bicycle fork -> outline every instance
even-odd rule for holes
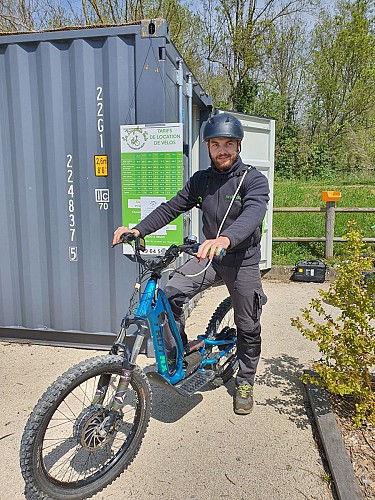
[[[120,377],[116,391],[111,403],[111,410],[117,412],[121,410],[125,403],[126,392],[128,388],[135,366],[135,362],[148,328],[146,323],[141,320],[134,320],[131,322],[138,327],[136,338],[132,352],[129,360],[126,354],[127,350],[123,343],[126,333],[126,328],[130,323],[127,326],[128,317],[125,317],[122,322],[121,329],[116,342],[114,346],[121,347],[124,351],[124,355]],[[103,404],[111,378],[111,374],[101,374],[93,400],[92,404]],[[112,347],[111,351],[112,355],[115,352]]]
[[[106,435],[111,429],[125,404],[126,395],[132,376],[135,366],[130,363],[127,359],[124,359],[119,379],[116,390],[111,402],[109,412],[102,427],[103,435]],[[92,403],[94,405],[102,405],[106,396],[112,375],[110,374],[101,374]]]

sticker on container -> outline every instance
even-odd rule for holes
[[[95,155],[94,158],[95,172],[95,176],[100,177],[104,176],[108,176],[108,156],[106,155]]]
[[[95,189],[95,199],[96,203],[98,203],[100,210],[108,210],[110,197],[109,189]]]

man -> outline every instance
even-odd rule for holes
[[[206,238],[200,246],[196,258],[192,258],[179,269],[185,274],[175,273],[168,282],[165,291],[181,334],[183,342],[187,346],[187,339],[184,329],[184,321],[183,307],[193,296],[219,281],[223,281],[227,287],[231,297],[234,311],[234,318],[237,329],[237,355],[239,364],[233,401],[234,411],[238,414],[250,414],[253,407],[253,386],[261,349],[261,333],[260,318],[262,307],[267,300],[262,288],[259,266],[260,254],[261,227],[269,198],[269,190],[267,178],[251,166],[244,165],[239,155],[244,132],[240,121],[232,115],[221,113],[213,116],[206,123],[203,134],[203,139],[207,144],[211,165],[208,169],[196,172],[173,198],[158,207],[131,230],[125,227],[118,227],[114,233],[113,244],[121,242],[121,235],[130,231],[143,237],[159,229],[195,206],[202,210],[203,232]],[[212,258],[212,265],[207,268],[207,258]]]

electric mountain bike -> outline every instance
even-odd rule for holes
[[[153,258],[144,257],[144,240],[130,233],[123,235],[123,242],[132,244],[134,251],[130,257],[138,266],[138,277],[127,313],[122,320],[118,335],[108,354],[86,360],[69,369],[50,386],[38,401],[27,422],[22,438],[20,452],[20,462],[27,498],[62,500],[87,498],[100,491],[112,482],[126,469],[136,456],[148,426],[152,407],[151,385],[148,379],[176,391],[183,396],[190,396],[216,378],[228,381],[237,368],[236,345],[236,333],[230,296],[226,298],[215,310],[203,335],[198,336],[201,345],[198,350],[187,354],[182,343],[168,300],[159,285],[162,275],[182,253],[193,254],[199,249],[194,237],[186,238],[182,245],[173,245],[167,249],[164,255]],[[156,372],[146,373],[136,364],[144,340],[149,334],[152,339],[155,355]],[[167,349],[165,338],[169,335],[174,344],[172,349]]]

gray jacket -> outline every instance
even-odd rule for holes
[[[267,178],[253,167],[246,166],[239,157],[229,170],[222,172],[212,166],[205,170],[196,172],[173,198],[159,206],[136,226],[143,237],[156,231],[172,221],[179,215],[195,207],[202,209],[203,233],[207,239],[214,239],[243,174],[248,170],[243,183],[223,226],[220,235],[228,237],[231,243],[226,255],[222,260],[222,265],[233,265],[236,261],[241,265],[252,265],[260,262],[260,246],[262,221],[265,215],[269,198],[269,188]]]

